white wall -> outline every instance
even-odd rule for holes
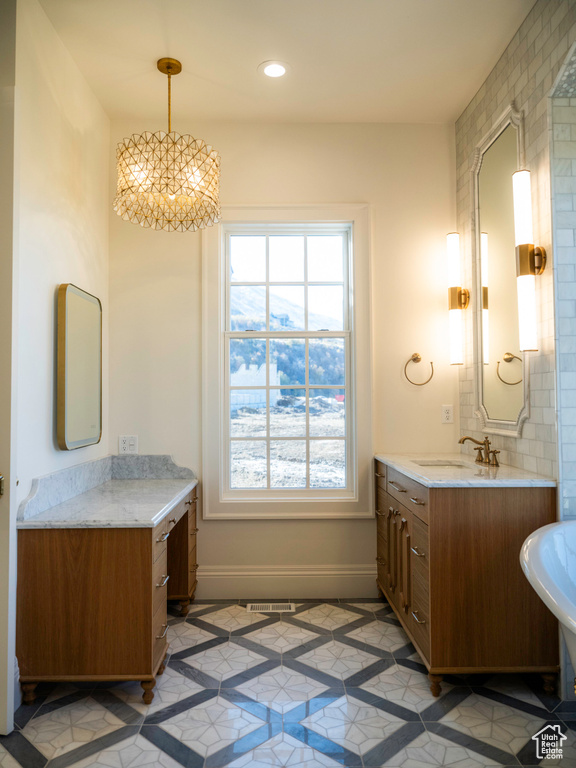
[[[381,451],[456,451],[459,425],[440,425],[440,405],[457,402],[457,373],[448,365],[447,334],[447,287],[444,264],[445,234],[455,226],[453,128],[439,125],[326,124],[322,125],[177,124],[176,129],[210,141],[222,156],[221,202],[227,204],[337,203],[370,203],[373,207],[373,293],[374,449]],[[125,222],[110,212],[110,312],[112,332],[110,346],[110,452],[116,453],[118,434],[139,434],[140,453],[171,453],[179,463],[201,470],[201,282],[200,233],[160,233]],[[375,522],[369,521],[214,521],[200,523],[199,555],[201,567],[338,564],[375,564]],[[425,361],[410,372],[419,381],[427,376],[431,359],[437,372],[428,387],[412,387],[403,377],[403,364],[417,350]],[[200,571],[200,597],[218,592],[234,598],[241,587],[223,578],[211,587]],[[133,121],[112,124],[113,144],[134,133],[163,127]],[[267,581],[264,589],[301,589],[300,581]],[[373,588],[373,576],[355,583],[358,589]],[[329,582],[317,580],[316,585],[328,597]],[[258,578],[244,581],[246,589],[258,589]],[[345,586],[336,578],[331,583],[336,593]]]
[[[16,83],[18,103],[18,129],[19,151],[16,157],[19,249],[20,255],[18,334],[19,338],[17,467],[19,482],[19,500],[27,496],[33,477],[107,454],[108,371],[107,366],[108,292],[108,177],[109,121],[36,0],[21,0],[18,4]],[[101,298],[104,310],[103,391],[105,437],[99,445],[64,453],[57,448],[55,432],[55,312],[58,284],[71,282]]]

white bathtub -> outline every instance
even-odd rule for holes
[[[567,521],[547,525],[537,530],[526,539],[521,549],[520,558],[521,567],[531,585],[543,601],[560,622],[563,634],[574,669],[576,669],[576,521]]]

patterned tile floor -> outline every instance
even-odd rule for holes
[[[388,605],[381,600],[297,601],[296,614],[247,614],[244,601],[196,601],[186,619],[172,617],[169,632],[171,658],[164,674],[159,679],[151,706],[143,705],[139,683],[41,685],[36,703],[18,709],[16,731],[0,740],[0,768],[64,768],[161,766],[165,768],[338,768],[411,768],[557,765],[576,768],[576,702],[564,702],[544,694],[538,676],[448,676],[439,699],[431,696],[425,669]],[[537,761],[533,735],[548,724],[559,725],[565,736],[562,759]]]

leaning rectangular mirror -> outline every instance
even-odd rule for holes
[[[62,284],[58,291],[57,326],[57,436],[58,446],[63,450],[71,450],[100,442],[101,435],[102,415],[102,309],[99,299],[71,284]]]
[[[477,414],[481,420],[483,431],[499,434],[520,436],[523,423],[528,415],[528,365],[519,349],[519,344],[512,174],[524,165],[523,118],[511,105],[476,149],[472,173],[474,211],[475,293],[475,354]]]

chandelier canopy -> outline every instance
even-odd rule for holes
[[[135,134],[119,143],[117,147],[117,164],[118,178],[114,209],[122,218],[145,227],[170,231],[192,231],[214,225],[220,220],[219,191],[220,156],[210,145],[189,135],[181,135],[171,131],[171,76],[181,72],[181,63],[174,59],[164,58],[157,62],[158,69],[168,76],[168,133],[163,132]]]

